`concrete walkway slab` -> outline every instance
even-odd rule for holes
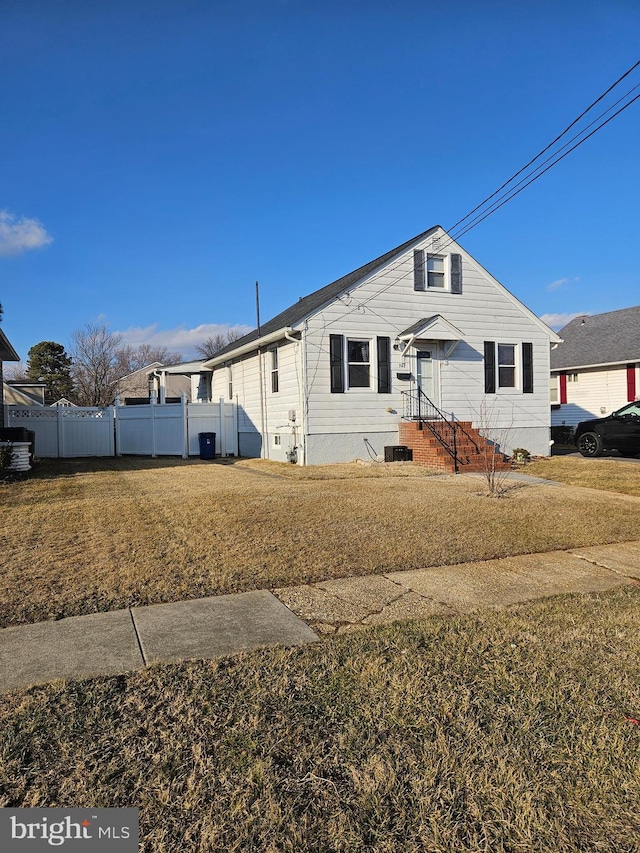
[[[384,576],[359,576],[275,590],[275,594],[297,615],[321,634],[341,634],[363,626],[382,624],[390,621],[423,618],[435,615],[450,615],[455,612],[447,606],[430,598],[417,594]]]
[[[366,617],[363,621],[363,625],[379,625],[394,621],[400,621],[426,618],[434,616],[455,615],[455,611],[447,605],[432,598],[421,595],[407,589],[401,596],[387,605],[381,610]]]
[[[388,578],[420,594],[448,604],[458,612],[466,612],[482,607],[498,607],[563,593],[603,591],[617,587],[626,582],[623,578],[564,551],[557,551],[474,563],[391,573]]]
[[[142,667],[143,661],[129,609],[68,618],[61,620],[0,629],[0,689],[9,690],[58,679],[77,679],[102,675],[117,674]]]
[[[254,648],[276,645],[295,645],[317,641],[317,635],[270,592],[263,590],[131,609],[145,662],[219,657]]]
[[[600,546],[594,546],[578,549],[572,549],[571,553],[588,561],[604,567],[622,575],[640,580],[640,541]]]
[[[273,591],[279,600],[285,604],[288,609],[321,633],[333,633],[337,624],[358,624],[370,612],[368,608],[342,599],[337,597],[327,590],[308,585],[284,588]]]

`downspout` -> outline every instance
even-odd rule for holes
[[[300,365],[299,397],[300,403],[300,451],[298,459],[298,463],[302,465],[306,465],[306,452],[307,420],[305,402],[306,378],[306,361],[305,357],[306,347],[304,333],[303,331],[300,339],[295,338],[287,331],[285,331],[285,338],[294,344],[299,345]]]
[[[261,458],[268,458],[268,445],[265,427],[266,418],[265,415],[265,402],[262,352],[259,346],[257,352],[258,356],[259,376],[260,394],[261,428],[262,445],[261,450]],[[261,336],[260,309],[259,294],[259,284],[257,280],[255,281],[256,313],[258,338]]]
[[[261,427],[262,446],[261,449],[261,458],[268,458],[268,445],[265,427],[265,407],[263,375],[263,365],[262,352],[261,348],[258,348],[258,359],[259,375],[260,397]]]

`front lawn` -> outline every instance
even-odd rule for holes
[[[616,492],[640,497],[640,465],[632,462],[622,462],[617,459],[607,457],[591,459],[561,456],[533,461],[523,468],[524,473],[564,483],[568,485],[591,488],[607,491]]]
[[[142,853],[176,853],[186,851],[238,853],[479,853],[631,853],[638,850],[640,810],[640,640],[637,624],[640,590],[631,586],[606,594],[562,597],[502,611],[384,626],[292,650],[267,650],[220,661],[158,666],[129,675],[38,687],[0,698],[0,807],[140,807]]]
[[[224,465],[191,460],[124,459],[46,462],[32,479],[0,486],[0,624],[6,625],[259,588],[273,588],[330,578],[489,559],[511,555],[636,539],[640,530],[640,503],[627,497],[560,486],[514,486],[505,499],[488,498],[482,480],[465,477],[433,477],[413,466],[332,466],[304,471],[257,462]]]

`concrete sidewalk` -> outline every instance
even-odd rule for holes
[[[465,613],[483,607],[500,607],[562,593],[603,591],[640,580],[640,541],[628,543],[551,552],[473,563],[334,580],[275,590],[275,594],[265,590],[74,617],[0,630],[0,692],[58,679],[71,679],[125,673],[158,661],[216,658],[259,647],[302,644],[318,640],[318,634],[337,634],[400,619]]]

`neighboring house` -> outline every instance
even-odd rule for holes
[[[574,319],[558,333],[562,341],[551,351],[551,421],[553,426],[574,426],[581,421],[608,414],[640,396],[640,306],[594,315],[585,315]]]
[[[128,405],[144,403],[148,403],[153,386],[153,381],[150,376],[154,369],[161,366],[161,362],[154,362],[120,378],[116,384],[115,395],[121,404]]]
[[[50,404],[50,408],[63,407],[69,407],[78,408],[76,404],[64,397],[62,397]]]
[[[539,456],[549,454],[549,346],[560,338],[437,226],[302,299],[204,363],[212,372],[212,397],[238,400],[239,454],[312,464],[382,456],[385,447],[408,443],[402,421],[416,416],[418,399],[432,401],[446,416],[490,431],[504,452],[520,446]]]
[[[158,402],[180,402],[183,392],[186,396],[187,402],[191,402],[191,393],[192,385],[191,376],[193,372],[198,373],[202,366],[202,362],[191,362],[179,365],[163,366],[161,362],[154,362],[118,380],[116,388],[116,395],[122,405],[131,405],[148,403],[153,392]]]
[[[183,391],[186,395],[187,402],[211,402],[211,372],[204,369],[204,360],[198,360],[174,365],[161,366],[154,371],[154,378],[158,399],[162,399],[163,393],[168,401],[172,398],[179,398]]]
[[[5,385],[3,379],[2,363],[6,361],[20,361],[20,358],[4,333],[0,328],[0,427],[4,426],[4,395]]]
[[[46,386],[44,383],[36,382],[9,381],[5,383],[5,405],[35,406],[45,406],[45,401]]]

